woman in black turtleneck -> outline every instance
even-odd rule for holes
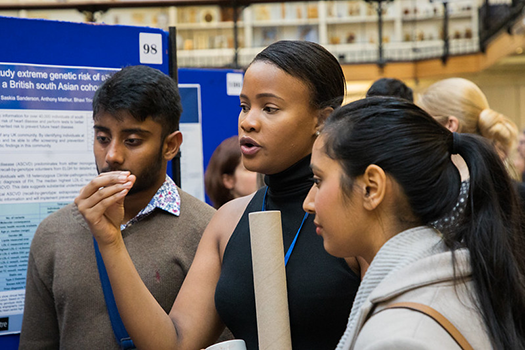
[[[316,235],[313,221],[314,217],[309,214],[300,232],[286,268],[288,295],[293,349],[335,349],[344,329],[360,279],[350,269],[346,261],[329,255],[324,249],[322,238]],[[248,213],[261,210],[266,189],[263,188],[256,193],[231,236],[224,254],[221,275],[215,292],[215,304],[221,318],[235,336],[246,341],[248,349],[257,349],[257,332],[248,218]],[[266,210],[280,210],[282,216],[284,248],[286,252],[290,246],[305,214],[301,207],[303,201],[311,187],[310,155],[281,173],[265,176],[265,182],[268,186],[266,202]]]
[[[312,184],[312,174],[309,165],[312,147],[324,120],[342,101],[345,90],[345,78],[337,59],[319,44],[301,41],[280,41],[271,45],[257,55],[246,71],[240,99],[242,109],[239,118],[239,138],[244,166],[249,170],[265,174],[266,187],[251,195],[230,201],[218,210],[204,233],[191,268],[168,317],[145,288],[128,260],[115,258],[107,269],[116,295],[126,294],[125,298],[116,298],[120,313],[128,332],[139,349],[200,349],[212,344],[227,325],[236,338],[245,339],[248,350],[258,349],[250,240],[247,217],[249,212],[264,210],[281,210],[284,250],[287,252],[294,237],[298,236],[286,267],[292,345],[294,350],[313,350],[334,349],[344,331],[359,283],[359,267],[355,258],[344,259],[332,257],[324,251],[322,238],[317,236],[312,215],[308,216],[302,209],[302,204]],[[129,276],[125,278],[111,277],[118,274]],[[116,256],[122,255],[122,251],[115,251]]]

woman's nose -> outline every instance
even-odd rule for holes
[[[304,211],[310,214],[315,214],[315,196],[317,191],[317,187],[313,184],[308,194],[303,203],[303,207]]]
[[[241,113],[239,117],[239,125],[242,130],[246,132],[253,131],[258,131],[260,128],[259,118],[255,110],[252,109],[247,112],[241,112]]]

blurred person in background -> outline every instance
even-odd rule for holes
[[[515,123],[506,116],[491,109],[485,95],[477,85],[465,78],[448,78],[435,83],[419,94],[417,105],[422,108],[439,122],[453,132],[477,134],[486,138],[492,142],[505,165],[512,178],[516,179],[516,173],[508,159],[510,152],[514,149],[518,134],[518,129]],[[464,164],[457,156],[454,160],[462,175],[463,180],[468,178],[468,173]]]
[[[247,170],[244,166],[241,160],[241,154],[238,136],[233,136],[222,141],[212,154],[205,173],[205,186],[206,192],[216,210],[227,202],[233,199],[251,194],[256,191],[259,187],[257,180],[257,173]]]
[[[413,92],[411,88],[407,86],[404,82],[398,79],[392,78],[380,78],[374,82],[366,93],[366,97],[377,96],[386,96],[402,98],[410,102],[413,102]]]
[[[519,180],[519,176],[514,167],[509,155],[515,147],[518,131],[516,124],[504,115],[491,109],[485,95],[477,85],[465,78],[447,78],[439,81],[431,85],[419,94],[416,104],[424,110],[440,123],[452,132],[473,134],[482,136],[491,142],[504,164],[510,177],[515,180]],[[455,154],[451,156],[461,175],[462,185],[457,203],[449,214],[433,223],[435,227],[441,231],[446,230],[457,224],[464,213],[468,197],[469,179],[470,175],[466,163],[460,155]],[[519,193],[521,197],[525,196],[525,190],[521,184],[515,181],[515,188]]]

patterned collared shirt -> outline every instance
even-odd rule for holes
[[[155,208],[161,209],[176,216],[180,216],[180,205],[181,201],[178,189],[172,179],[167,174],[164,183],[158,190],[146,207],[140,211],[137,215],[126,223],[121,225],[121,230],[122,230],[136,223],[152,213]]]

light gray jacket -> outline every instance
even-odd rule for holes
[[[424,304],[433,308],[442,314],[458,329],[475,350],[492,348],[481,317],[475,306],[475,302],[472,298],[473,290],[468,250],[464,249],[456,251],[457,265],[456,274],[457,278],[465,278],[465,282],[454,285],[453,281],[452,254],[447,251],[442,242],[436,245],[434,237],[428,244],[434,244],[432,253],[388,274],[370,293],[356,314],[355,326],[346,335],[342,349],[364,349],[368,350],[385,349],[454,349],[460,349],[453,339],[438,323],[428,316],[418,312],[406,309],[390,309],[377,313],[392,303],[411,301]],[[435,235],[436,230],[420,230],[427,235]],[[404,249],[411,250],[411,242],[406,242]],[[369,269],[374,269],[373,263]],[[366,274],[375,272],[369,270]]]

